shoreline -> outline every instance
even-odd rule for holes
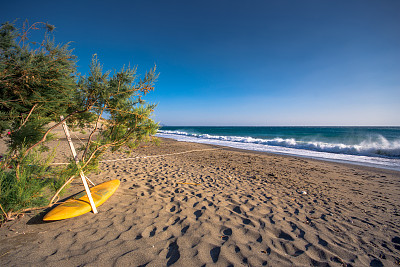
[[[213,146],[222,147],[228,150],[245,152],[258,154],[277,155],[289,157],[301,158],[306,159],[340,164],[352,166],[356,166],[370,168],[381,170],[385,170],[389,171],[400,172],[400,168],[385,166],[376,164],[359,162],[347,160],[334,159],[319,157],[300,155],[288,153],[273,152],[265,151],[260,151],[234,147],[226,146],[219,144],[197,143],[199,142],[177,140],[172,137],[157,137],[163,139],[171,139],[175,141],[182,142],[195,143]]]
[[[274,153],[270,152],[258,151],[249,150],[237,148],[223,146],[221,145],[222,148],[229,151],[236,151],[244,153],[255,154],[261,154],[259,155],[265,154],[271,156],[280,156],[284,157],[300,159],[304,159],[317,162],[327,162],[333,164],[337,164],[345,166],[349,168],[356,167],[361,169],[365,169],[368,171],[375,171],[391,173],[396,174],[400,174],[400,170],[389,168],[384,168],[379,166],[371,165],[366,165],[354,163],[351,161],[332,160],[328,159],[321,158],[317,158],[287,154]]]
[[[159,146],[147,145],[139,147],[131,156],[121,153],[109,153],[106,160],[116,160],[102,163],[102,173],[88,175],[96,184],[112,179],[120,179],[121,186],[113,196],[98,208],[99,214],[88,213],[68,220],[44,223],[41,219],[46,212],[29,213],[19,220],[6,223],[0,230],[0,264],[6,266],[34,265],[57,266],[76,266],[81,265],[104,266],[140,266],[200,266],[204,265],[239,266],[299,266],[322,265],[341,266],[347,264],[354,266],[397,266],[400,259],[400,172],[284,155],[280,155],[195,143],[181,142],[170,139],[162,139]],[[68,145],[61,137],[56,162],[63,162],[69,155]],[[83,189],[77,179],[66,196]],[[118,160],[136,156],[130,160]]]

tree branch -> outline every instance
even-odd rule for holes
[[[106,104],[101,111],[97,119],[95,127],[91,133],[88,139],[88,141],[84,152],[82,156],[82,161],[86,161],[84,160],[86,155],[89,148],[90,143],[93,136],[98,127],[98,123],[106,107]]]
[[[72,182],[72,181],[76,176],[74,175],[70,177],[62,186],[54,195],[50,201],[48,205],[51,206],[52,206],[53,202],[54,201],[56,197],[58,197],[59,194],[65,186],[71,182]]]
[[[101,149],[106,149],[111,146],[115,146],[118,145],[119,142],[121,146],[122,145],[128,141],[127,137],[123,142],[115,141],[111,143],[102,145],[96,148],[95,151],[93,151],[89,158],[84,164],[81,168],[83,170],[90,162],[94,156],[96,152],[100,150]]]
[[[24,126],[31,115],[33,111],[37,106],[38,105],[37,103],[35,104],[34,105],[25,119],[21,125],[16,131],[18,131]]]
[[[8,215],[4,210],[1,204],[0,203],[0,207],[5,216],[6,220],[9,220],[9,216]]]
[[[75,111],[66,116],[64,119],[57,123],[53,126],[48,129],[40,141],[39,141],[29,148],[23,153],[22,158],[26,156],[31,150],[45,141],[48,134],[55,128],[61,124],[65,121],[70,117],[77,114],[83,113],[89,110],[90,110],[91,106],[89,106],[85,109],[80,111]],[[16,174],[17,180],[19,180],[19,176],[20,162],[18,162],[16,169]]]

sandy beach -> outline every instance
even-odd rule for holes
[[[140,147],[131,155],[120,153],[108,154],[105,162],[101,163],[102,173],[88,175],[96,184],[113,179],[118,179],[122,182],[116,193],[99,208],[99,214],[90,213],[67,220],[44,223],[42,219],[46,211],[28,213],[19,220],[8,222],[0,228],[0,266],[398,266],[400,261],[400,172],[300,158],[237,150],[221,147],[163,139],[159,146],[152,145]],[[64,138],[60,140],[56,162],[63,162],[71,155]],[[83,189],[79,180],[75,181],[65,197]]]

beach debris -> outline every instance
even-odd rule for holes
[[[10,252],[12,250],[10,250],[6,252],[0,256],[0,258],[4,256]]]
[[[300,194],[307,195],[307,192],[305,191],[301,191]]]
[[[201,184],[195,183],[181,182],[177,182],[177,184],[181,184],[194,185],[199,185]]]

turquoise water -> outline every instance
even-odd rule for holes
[[[360,164],[400,170],[400,127],[230,127],[178,126],[164,126],[159,131],[158,136],[177,139],[175,140],[222,145],[251,150],[279,153],[331,160],[347,161]]]

